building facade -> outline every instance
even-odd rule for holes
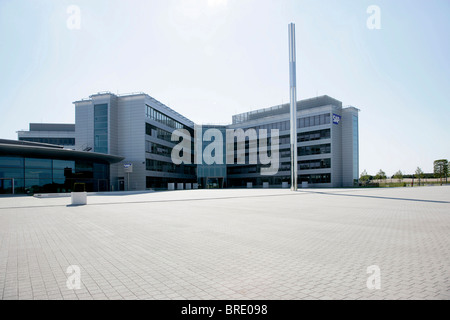
[[[43,139],[44,135],[38,136],[37,132],[43,132],[50,137],[55,132],[64,132],[74,140],[76,150],[123,157],[122,162],[111,164],[108,172],[109,190],[113,191],[130,190],[167,189],[169,183],[196,183],[202,188],[246,187],[250,181],[254,187],[261,187],[265,183],[272,187],[290,186],[290,108],[287,104],[240,114],[234,115],[230,125],[213,126],[209,125],[197,126],[190,120],[145,93],[119,95],[106,92],[92,95],[87,99],[75,101],[75,120],[74,131],[67,125],[30,124],[30,133],[23,132],[19,133],[19,139]],[[328,96],[323,96],[297,102],[298,179],[299,187],[305,182],[311,187],[351,187],[357,185],[359,174],[359,162],[358,109],[354,107],[343,107],[341,102]],[[262,175],[261,170],[265,166],[259,162],[252,164],[248,161],[253,155],[247,138],[245,153],[246,164],[227,164],[225,158],[226,150],[225,143],[222,150],[224,155],[223,163],[206,164],[203,159],[200,163],[194,162],[195,155],[194,138],[203,139],[206,132],[211,129],[216,130],[225,138],[227,129],[257,130],[266,129],[271,142],[271,130],[279,129],[279,168],[275,175]],[[192,139],[192,146],[189,157],[193,160],[188,164],[175,165],[171,159],[172,150],[179,140],[172,141],[172,132],[177,129],[184,129]],[[209,143],[205,142],[202,146],[201,153]],[[199,128],[200,133],[194,134],[194,128]]]
[[[91,149],[95,152],[123,156],[125,160],[117,164],[111,165],[110,172],[111,190],[139,190],[167,188],[168,183],[196,183],[195,165],[184,165],[176,166],[171,159],[171,150],[177,142],[171,140],[172,132],[176,129],[186,129],[193,134],[194,123],[180,114],[146,94],[140,93],[119,96],[108,92],[93,95],[87,99],[74,102],[76,119],[75,123],[76,139],[76,150],[82,150]],[[132,165],[132,172],[126,172],[125,166]]]
[[[323,96],[315,98],[297,102],[298,177],[298,183],[307,182],[310,187],[351,187],[357,185],[359,177],[359,164],[358,109],[353,107],[343,108],[341,102],[328,96]],[[260,187],[264,182],[268,182],[270,186],[281,186],[284,181],[290,183],[290,133],[289,104],[279,106],[240,114],[233,116],[233,123],[228,127],[234,129],[241,128],[245,130],[253,128],[257,130],[262,129],[279,129],[279,138],[280,166],[277,174],[273,176],[261,176],[260,171],[261,165],[232,165],[228,167],[227,174],[229,186],[234,187],[244,187],[248,181]]]

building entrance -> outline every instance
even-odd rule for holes
[[[224,177],[210,177],[206,178],[206,183],[205,185],[206,189],[220,189],[224,188]]]

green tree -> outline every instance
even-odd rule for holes
[[[420,167],[417,167],[416,172],[415,170],[415,174],[416,178],[420,181],[418,183],[420,187],[421,180],[424,178],[424,173]]]
[[[403,178],[403,174],[401,170],[400,170],[396,172],[393,177],[394,179],[398,179],[399,181],[400,182],[401,182]]]
[[[361,174],[360,179],[361,183],[366,184],[367,184],[367,183],[370,179],[370,177],[365,169]]]
[[[441,159],[439,160],[434,161],[434,173],[435,177],[440,179],[441,184],[442,186],[443,180],[444,178],[447,184],[447,179],[449,172],[448,164],[448,160],[446,159]]]
[[[386,175],[384,171],[381,168],[377,174],[376,174],[374,178],[377,180],[382,180],[386,179]]]

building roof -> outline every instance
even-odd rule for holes
[[[108,91],[103,91],[105,92],[99,92],[90,96],[87,98],[72,102],[75,103],[73,104],[91,102],[93,97],[108,95],[119,98],[142,96],[146,97],[163,109],[176,115],[186,122],[192,127],[194,126],[194,122],[186,117],[182,115],[173,109],[162,103],[156,99],[147,94],[143,92],[137,92],[121,94],[115,94]]]
[[[233,119],[232,123],[235,124],[241,123],[258,119],[277,115],[286,114],[290,112],[290,104],[285,104],[277,106],[261,109],[244,113],[233,115]],[[326,95],[317,97],[298,101],[297,102],[297,111],[303,110],[329,105],[333,105],[342,108],[342,102]]]
[[[64,149],[59,146],[21,141],[0,139],[0,156],[19,156],[28,157],[47,158],[65,160],[77,160],[98,161],[107,162],[111,164],[120,162],[125,158],[117,156],[92,152],[77,151]]]

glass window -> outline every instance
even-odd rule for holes
[[[52,160],[50,159],[44,159],[30,158],[26,158],[25,161],[25,167],[28,168],[44,168],[51,169],[52,167]]]
[[[1,168],[0,171],[0,178],[6,178],[23,179],[24,177],[24,172],[23,168]]]
[[[24,161],[24,159],[23,158],[15,157],[0,157],[0,167],[23,167]]]
[[[25,179],[51,179],[52,177],[52,170],[50,169],[30,168],[32,169],[25,169]]]
[[[53,160],[53,169],[60,169],[71,168],[75,168],[75,161],[56,160],[55,160]]]
[[[318,115],[316,116],[314,116],[314,124],[315,126],[320,125],[320,116]]]

